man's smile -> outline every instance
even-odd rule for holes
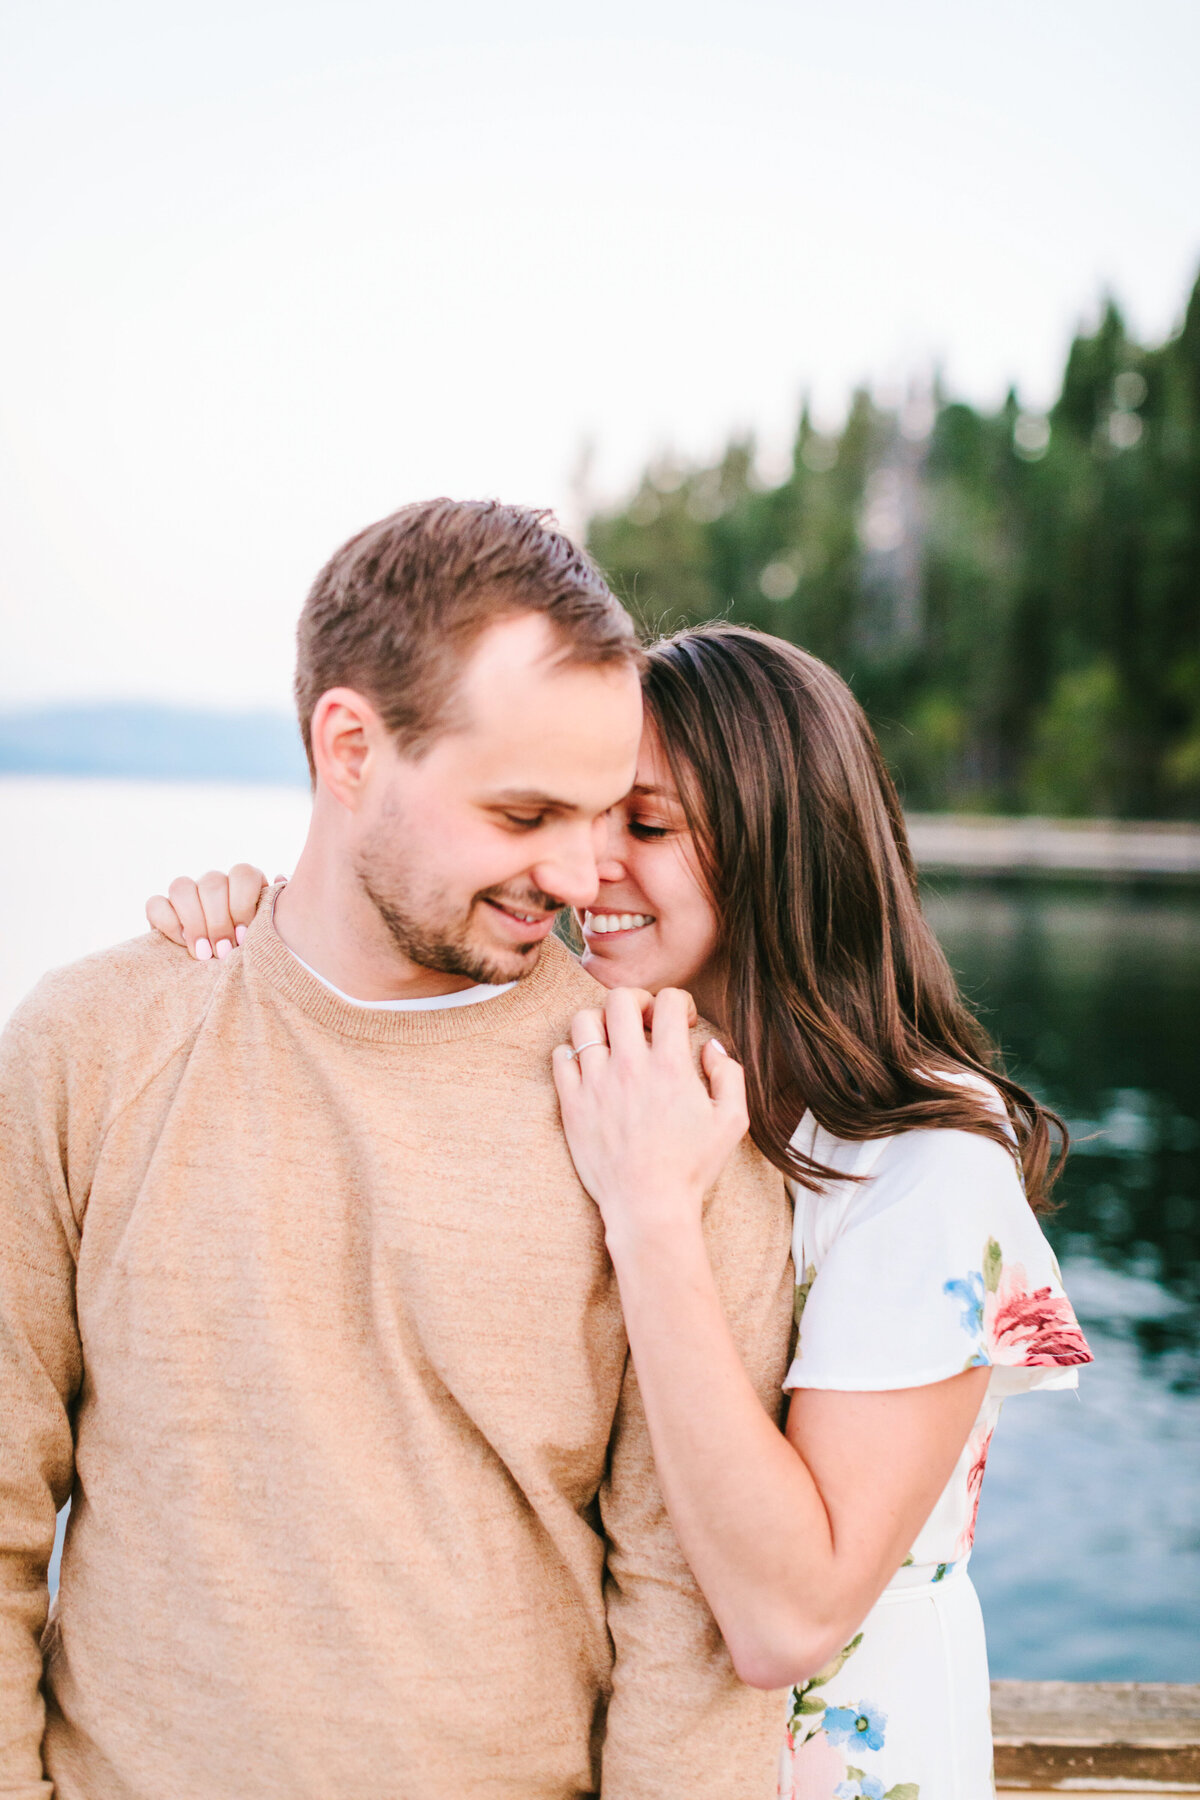
[[[551,930],[556,916],[556,912],[527,911],[505,903],[495,898],[486,898],[483,903],[488,906],[505,931],[528,943],[547,936]]]

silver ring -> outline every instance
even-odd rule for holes
[[[571,1051],[571,1059],[577,1060],[583,1051],[591,1047],[608,1047],[606,1040],[590,1040]]]

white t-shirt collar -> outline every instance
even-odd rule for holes
[[[511,990],[517,984],[513,982],[501,984],[477,984],[471,987],[444,994],[408,999],[380,1000],[362,1000],[345,993],[296,955],[295,951],[289,951],[295,961],[327,989],[348,1004],[368,1010],[395,1011],[439,1010],[473,1004],[497,998]]]

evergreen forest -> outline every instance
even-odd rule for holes
[[[1025,410],[1014,391],[994,414],[979,411],[933,386],[886,405],[865,390],[855,393],[840,432],[822,434],[802,408],[788,477],[777,486],[761,479],[753,438],[734,438],[715,467],[662,458],[647,469],[627,505],[592,517],[588,544],[615,587],[649,632],[721,616],[783,635],[832,663],[850,682],[872,719],[909,807],[1110,817],[1200,818],[1200,280],[1177,333],[1156,347],[1134,342],[1115,302],[1070,347],[1057,400],[1045,415]]]

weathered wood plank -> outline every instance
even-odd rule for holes
[[[1077,874],[1132,878],[1143,876],[1200,879],[1200,826],[1173,822],[1143,822],[1004,817],[909,813],[908,826],[914,856],[922,869],[1007,873]]]
[[[1008,1682],[992,1683],[993,1719],[997,1783],[1003,1787],[1080,1792],[1090,1782],[1110,1791],[1137,1792],[1137,1784],[1146,1783],[1145,1792],[1200,1792],[1200,1685],[1153,1683]]]
[[[993,1728],[997,1741],[1027,1742],[1034,1739],[1061,1744],[1117,1744],[1200,1746],[1200,1684],[1111,1682],[1104,1683],[996,1681],[992,1683]]]

